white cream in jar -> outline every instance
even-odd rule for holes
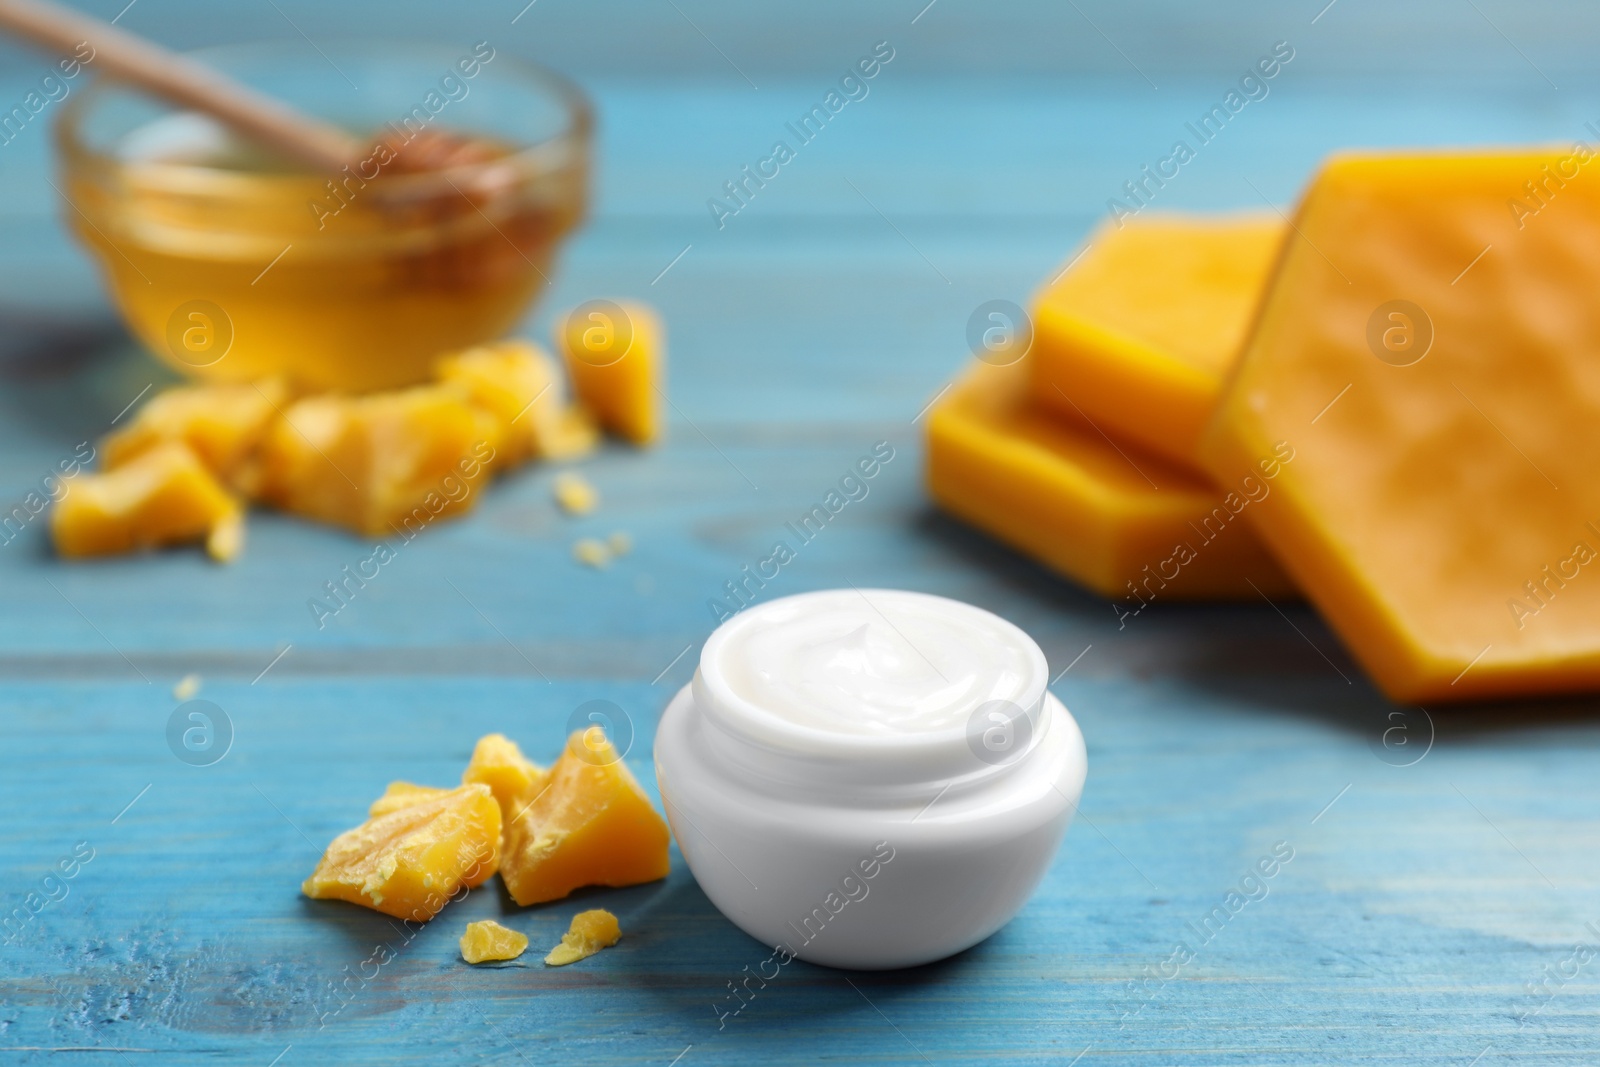
[[[881,736],[925,733],[964,726],[973,708],[990,700],[1025,700],[1033,663],[1029,650],[1014,639],[1014,628],[997,617],[957,602],[940,598],[848,590],[820,598],[790,597],[759,608],[748,624],[735,629],[723,645],[721,666],[732,692],[770,714],[797,725],[842,733]]]
[[[1083,740],[1071,715],[1047,692],[1048,668],[1040,648],[1021,629],[987,611],[950,599],[903,591],[852,588],[793,596],[753,607],[723,624],[706,643],[694,681],[676,695],[662,718],[655,746],[660,791],[679,846],[705,893],[733,922],[766,944],[812,962],[867,969],[914,965],[951,955],[983,939],[1013,917],[1044,875],[1075,810],[1087,769]]]

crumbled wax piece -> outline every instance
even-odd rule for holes
[[[599,436],[588,416],[568,403],[565,384],[555,361],[536,344],[519,339],[511,339],[458,352],[440,360],[437,370],[439,381],[462,387],[471,401],[494,414],[505,425],[504,442],[505,461],[512,465],[533,458],[555,459],[575,457],[592,450]]]
[[[201,676],[194,673],[185,675],[174,687],[172,693],[174,699],[183,702],[194,699],[200,692],[202,684]]]
[[[510,929],[492,920],[469,922],[459,941],[462,958],[469,964],[516,959],[525,951],[530,940],[520,932]]]
[[[558,505],[569,514],[582,515],[590,513],[599,505],[599,494],[592,484],[575,472],[567,471],[557,475],[553,483],[552,491]]]
[[[502,818],[488,785],[471,784],[405,805],[336,837],[301,890],[310,898],[347,900],[398,918],[422,921],[434,917],[463,886],[474,887],[489,879],[498,867]]]
[[[509,821],[516,811],[515,806],[538,794],[548,779],[548,772],[525,757],[518,746],[504,735],[496,733],[484,736],[476,744],[468,766],[462,777],[463,784],[480,783],[487,785],[501,808],[504,821]]]
[[[578,400],[590,410],[604,429],[638,446],[653,443],[660,435],[659,398],[664,385],[665,337],[661,320],[652,308],[637,302],[590,301],[567,316],[557,338]]]
[[[106,470],[117,469],[161,444],[185,443],[215,477],[244,493],[252,492],[258,475],[256,457],[260,444],[287,397],[287,389],[281,380],[270,379],[252,383],[225,383],[177,386],[158,393],[138,410],[127,425],[107,435],[100,444]]]
[[[238,557],[243,548],[244,540],[244,516],[241,510],[220,518],[207,538],[206,549],[209,556],[219,562],[230,562]]]
[[[62,556],[101,555],[203,539],[212,558],[231,561],[244,547],[243,504],[212,507],[230,491],[271,506],[366,535],[410,539],[436,519],[465,513],[475,507],[491,476],[532,459],[572,460],[595,450],[601,430],[592,411],[571,400],[559,362],[531,342],[511,339],[452,353],[436,361],[432,383],[355,395],[329,393],[295,397],[282,379],[183,385],[161,391],[100,444],[106,471],[84,479],[67,519],[58,521],[57,543]],[[573,474],[557,482],[557,500],[572,514],[585,514],[598,504],[598,493]],[[220,485],[214,493],[173,462],[172,448],[184,448]],[[143,506],[138,494],[167,494],[132,519],[125,513]],[[174,503],[175,488],[161,479],[179,482],[193,499]],[[97,480],[126,470],[135,472],[109,483]],[[195,510],[220,512],[197,521]],[[641,339],[641,352],[657,342]]]
[[[300,514],[374,536],[415,534],[443,515],[466,512],[475,506],[504,445],[501,419],[470,402],[459,388],[439,384],[353,398],[330,396],[310,398],[291,405],[270,430],[263,449],[260,494],[265,501]]]
[[[550,966],[562,966],[584,959],[617,942],[621,936],[620,925],[615,915],[603,909],[592,909],[577,914],[572,919],[567,933],[563,935],[561,942],[546,956],[544,962]]]
[[[572,734],[564,751],[534,795],[523,800],[506,826],[500,873],[513,899],[523,906],[559,899],[578,888],[591,885],[619,887],[657,880],[668,874],[669,829],[602,730],[597,725]]]
[[[57,551],[69,558],[123,553],[139,549],[203,541],[211,558],[224,562],[236,557],[243,543],[243,512],[241,503],[230,494],[186,445],[172,441],[151,448],[112,471],[77,476],[68,492],[55,505],[50,524]]]
[[[217,481],[251,499],[366,535],[412,537],[436,519],[471,511],[491,475],[533,459],[571,460],[595,450],[601,433],[593,413],[569,399],[567,383],[557,361],[531,342],[512,339],[449,354],[436,361],[433,383],[359,395],[321,394],[293,399],[282,379],[185,385],[160,392],[100,445],[107,474],[138,466],[174,447],[185,447]],[[192,509],[162,507],[131,524],[118,515],[94,515],[82,505],[97,493],[93,478],[56,540],[64,556],[107,554],[201,538],[194,531]],[[243,506],[204,529],[209,553],[218,560],[234,559],[243,547]],[[570,478],[558,484],[558,502],[574,515],[591,511],[599,501],[591,485]],[[121,484],[146,484],[132,476]]]
[[[564,410],[559,419],[546,426],[541,427],[538,442],[538,453],[542,458],[558,460],[579,458],[592,452],[599,444],[600,431],[593,418],[587,410],[579,406],[571,406]]]
[[[601,569],[608,567],[612,560],[612,553],[604,542],[591,538],[582,538],[573,544],[573,556],[576,561],[586,566]]]

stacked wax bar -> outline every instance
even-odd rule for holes
[[[1600,690],[1600,573],[1600,448],[1600,184],[1587,171],[1597,152],[1582,143],[1563,148],[1336,156],[1320,169],[1286,227],[1275,219],[1133,219],[1093,235],[1086,251],[1036,297],[1033,347],[1012,366],[976,365],[929,415],[929,486],[947,509],[1110,598],[1122,616],[1157,598],[1277,595],[1296,588],[1312,602],[1387,696],[1405,703]]]
[[[1119,613],[1138,612],[1151,600],[1279,596],[1292,593],[1292,584],[1240,516],[1269,483],[1259,479],[1231,494],[1219,491],[1197,464],[1197,441],[1240,345],[1285,229],[1280,219],[1246,216],[1205,219],[1170,216],[1106,224],[1034,298],[1032,348],[1011,364],[977,362],[929,414],[929,481],[934,497],[947,509],[1117,603]]]

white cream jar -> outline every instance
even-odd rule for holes
[[[662,798],[679,847],[704,892],[729,919],[761,942],[810,962],[861,970],[929,963],[976,944],[1010,920],[1034,890],[1052,860],[1078,803],[1086,773],[1085,745],[1075,720],[1048,690],[1044,653],[1024,631],[987,611],[950,599],[905,591],[844,589],[797,595],[750,608],[721,625],[705,643],[695,677],[669,704],[658,729],[654,753]]]

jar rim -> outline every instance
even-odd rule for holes
[[[468,183],[478,176],[509,167],[520,173],[535,175],[561,169],[569,157],[568,147],[587,143],[594,130],[594,109],[586,94],[569,78],[543,65],[514,56],[496,57],[502,69],[509,66],[518,76],[536,86],[557,105],[564,119],[559,128],[547,136],[516,145],[511,153],[482,161],[456,164],[436,171],[386,175],[385,183],[401,198],[411,188],[424,189],[441,175]],[[91,83],[65,102],[55,131],[58,148],[65,163],[71,167],[114,172],[128,167],[128,161],[89,145],[83,126],[96,104],[119,95],[138,96],[136,89],[97,73]],[[218,190],[240,173],[223,167],[186,162],[160,164],[163,171],[194,186],[211,183]],[[437,45],[415,42],[374,41],[369,39],[332,40],[329,45],[339,45],[346,53],[391,54],[406,52],[416,55],[445,52]],[[227,56],[266,57],[283,48],[285,41],[263,41],[210,46],[181,53],[202,62]],[[292,181],[326,176],[295,172],[281,176]],[[249,175],[252,181],[261,181],[261,175]],[[175,115],[185,113],[185,109],[174,108]]]

